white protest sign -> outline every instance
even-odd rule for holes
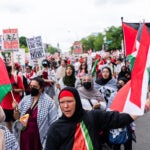
[[[3,32],[3,46],[4,50],[13,51],[15,51],[19,49],[19,42],[18,29],[4,29]]]
[[[25,64],[25,49],[19,49],[18,51],[14,51],[13,54],[13,61],[18,63],[22,66],[26,65]]]
[[[41,36],[36,36],[38,37],[28,38],[26,39],[29,51],[30,51],[31,59],[35,59],[40,58],[45,56],[45,53],[43,47]]]

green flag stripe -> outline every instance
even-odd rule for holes
[[[96,60],[92,68],[92,72],[91,70],[92,74],[92,76],[94,76],[96,69],[96,65],[97,65],[99,61],[97,60]]]
[[[147,70],[149,78],[149,82],[148,82],[150,85],[150,67],[148,67]]]
[[[11,84],[4,84],[6,85],[1,85],[0,88],[0,102],[1,102],[6,94],[10,91],[11,91],[12,87]]]
[[[136,57],[135,57],[131,55],[130,56],[129,54],[128,59],[130,62],[130,70],[132,71]]]
[[[85,138],[86,143],[88,147],[87,146],[88,150],[94,150],[92,142],[90,136],[86,127],[83,121],[81,123],[81,128]]]

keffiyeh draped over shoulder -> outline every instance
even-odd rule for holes
[[[57,109],[55,104],[53,100],[44,92],[43,92],[40,97],[38,103],[38,109],[37,122],[40,135],[40,138],[42,146],[44,147],[45,145],[47,134],[47,132],[49,127],[53,122],[57,120]],[[33,101],[33,97],[32,99],[31,95],[27,95],[29,96],[25,96],[22,100],[19,105],[19,110],[21,114],[22,117],[27,111],[30,107]]]
[[[2,125],[0,125],[0,130],[1,128],[4,132],[5,140],[5,149],[8,150],[19,150],[19,146],[17,141],[14,135],[11,133],[10,132],[7,128],[8,127],[6,127]]]

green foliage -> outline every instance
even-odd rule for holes
[[[53,53],[58,52],[58,49],[57,48],[52,46],[48,46],[45,50],[45,52],[47,52],[51,54],[55,54]]]
[[[26,37],[22,36],[19,38],[20,47],[27,47]]]
[[[25,49],[25,53],[29,53],[27,52],[29,51],[27,46],[26,37],[22,36],[19,38],[20,49],[21,48]]]
[[[109,50],[121,49],[121,42],[123,37],[122,36],[122,29],[120,25],[120,27],[116,27],[112,26],[111,27],[105,30],[105,35],[101,33],[97,33],[96,35],[94,34],[92,34],[86,37],[81,39],[80,42],[82,42],[82,44],[84,52],[86,52],[90,49],[93,49],[94,51],[98,51],[102,49],[103,45],[107,45],[108,50],[111,51]],[[104,43],[104,36],[106,36],[106,43]]]
[[[94,42],[94,49],[97,51],[102,49],[103,41],[103,37],[104,37],[102,33],[99,33]]]
[[[122,36],[122,28],[120,27],[116,27],[112,26],[105,31],[106,33],[106,39],[107,41],[111,41],[112,42],[108,43],[108,50],[122,49],[121,48],[121,41],[123,37]]]
[[[21,36],[19,39],[20,48],[26,49],[25,50],[25,52],[28,53],[29,51],[27,46],[26,37],[25,36]],[[58,51],[58,49],[54,47],[49,45],[45,50],[45,52],[47,52],[53,54]]]

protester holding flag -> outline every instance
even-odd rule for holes
[[[59,119],[50,126],[47,139],[46,146],[45,150],[60,150],[58,149],[67,150],[100,150],[102,147],[101,142],[99,139],[99,135],[100,131],[108,130],[112,128],[115,128],[122,127],[129,124],[135,119],[137,118],[137,116],[133,116],[128,114],[115,112],[111,111],[107,112],[106,111],[94,110],[86,112],[82,107],[80,97],[78,92],[75,88],[71,87],[66,87],[60,91],[59,98],[59,103],[63,114],[62,115]]]
[[[11,132],[12,130],[12,121],[14,121],[13,114],[13,110],[12,103],[14,100],[14,99],[19,103],[21,99],[20,92],[23,92],[24,90],[24,86],[22,80],[20,76],[14,76],[12,73],[12,66],[7,66],[8,75],[12,86],[12,92],[9,92],[3,99],[1,105],[4,110],[4,111],[6,115],[6,120],[5,118],[6,125]]]
[[[22,129],[18,128],[17,123],[18,121],[15,122],[14,129],[16,133],[17,131],[16,136],[17,134],[19,135],[20,133],[20,149],[23,150],[40,150],[44,149],[47,136],[47,132],[49,127],[57,118],[57,110],[54,102],[44,91],[44,81],[41,77],[36,77],[31,80],[30,87],[30,89],[31,95],[24,96],[24,97],[18,106],[18,104],[14,102],[13,106],[15,109],[15,113],[16,119],[20,117],[20,122],[22,123],[23,127]]]
[[[150,39],[149,30],[145,23],[141,24],[138,30],[138,33],[137,38],[134,43],[139,43],[135,46],[137,46],[136,55],[136,57],[131,74],[131,80],[119,90],[113,101],[112,106],[111,104],[110,109],[119,111],[120,112],[125,112],[130,113],[134,112],[135,115],[143,115],[144,113],[147,96],[148,87],[150,74],[149,75],[150,61],[150,47],[149,49],[150,43]],[[120,97],[122,98],[120,102]],[[119,106],[118,104],[119,102]]]
[[[127,136],[127,141],[124,143],[122,143],[124,147],[124,150],[132,150],[132,134],[135,134],[134,129],[131,127],[135,125],[134,124],[133,122],[132,124],[128,125],[126,129],[127,129],[127,134],[126,132]],[[129,80],[125,77],[120,77],[117,82],[118,92],[128,81]],[[121,150],[121,144],[115,143],[117,144],[112,144],[112,149],[115,150]],[[120,130],[116,129],[114,129],[117,131],[114,132],[115,134],[118,133],[119,136],[120,132],[118,132]],[[125,134],[123,138],[125,139],[125,135],[126,136]]]
[[[0,56],[0,66],[2,72],[4,72],[0,74],[0,80],[1,78],[0,83],[0,94],[1,92],[0,97],[0,104],[1,102],[7,93],[12,90],[11,82],[10,81],[7,70],[6,69],[6,64],[5,66],[4,62]]]

